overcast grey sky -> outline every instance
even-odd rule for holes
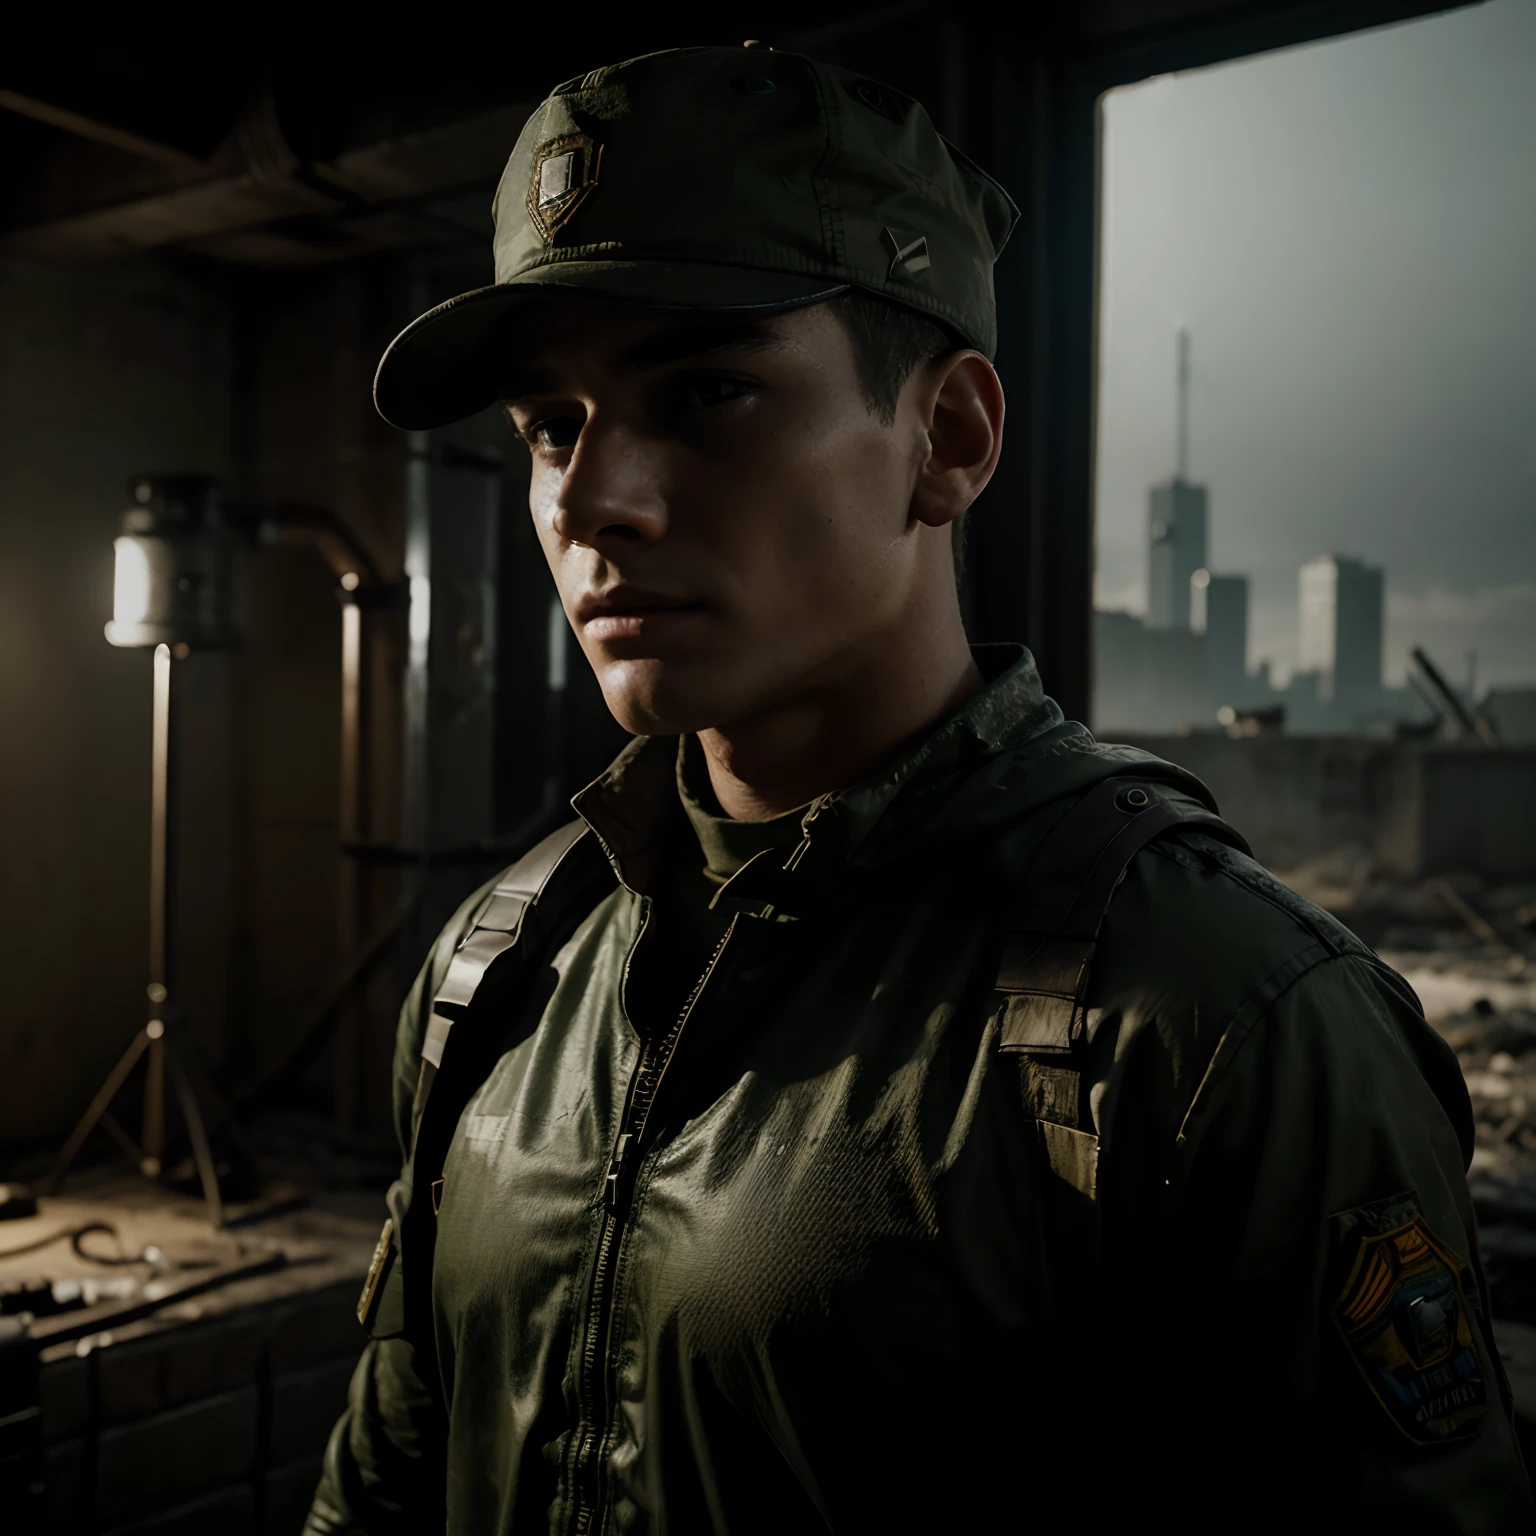
[[[1536,0],[1491,0],[1464,10],[1119,89],[1105,99],[1096,601],[1103,607],[1144,608],[1146,488],[1173,470],[1176,330],[1192,331],[1192,477],[1211,487],[1211,566],[1252,578],[1251,660],[1269,656],[1283,674],[1295,663],[1296,567],[1324,550],[1364,557],[1388,572],[1388,679],[1400,680],[1407,646],[1424,642],[1461,681],[1468,647],[1478,647],[1480,682],[1536,682]]]

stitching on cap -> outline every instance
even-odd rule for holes
[[[843,246],[840,208],[835,205],[828,168],[834,160],[836,152],[833,140],[833,126],[828,94],[816,67],[808,60],[804,62],[818,101],[818,116],[827,139],[821,158],[811,172],[811,180],[820,218],[824,255],[840,271],[844,266]]]

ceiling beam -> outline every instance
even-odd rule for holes
[[[204,242],[301,217],[347,220],[374,213],[389,213],[431,197],[493,187],[532,107],[524,103],[346,152],[327,163],[254,171],[248,154],[230,145],[212,163],[200,163],[201,178],[146,190],[122,201],[108,199],[0,232],[0,250],[32,259],[98,258],[175,243]],[[292,255],[301,258],[304,247],[295,245]]]
[[[79,138],[107,146],[137,157],[186,170],[200,169],[203,163],[199,158],[184,151],[87,116],[8,89],[0,89],[0,108],[55,128]]]

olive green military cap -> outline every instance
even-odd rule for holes
[[[677,49],[598,69],[555,90],[530,118],[512,152],[494,200],[495,283],[452,298],[418,318],[388,347],[375,378],[375,403],[388,422],[416,431],[444,425],[494,404],[506,373],[512,314],[548,291],[574,290],[662,307],[776,311],[807,305],[856,287],[928,315],[990,358],[996,347],[992,267],[1019,213],[1002,187],[941,137],[920,104],[893,88],[805,57],[750,45]]]

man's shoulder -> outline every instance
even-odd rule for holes
[[[1373,957],[1373,951],[1339,919],[1280,880],[1253,857],[1196,829],[1155,842],[1149,850],[1159,858],[1148,869],[1170,894],[1177,890],[1203,920],[1242,933],[1260,953],[1291,949],[1296,943],[1317,944],[1334,954]]]
[[[1264,976],[1299,952],[1370,957],[1372,953],[1342,923],[1286,886],[1250,856],[1223,840],[1218,806],[1207,787],[1185,769],[1137,748],[1098,741],[1080,727],[1065,727],[1001,752],[984,777],[992,796],[970,796],[994,835],[980,856],[998,863],[1006,887],[1023,890],[1046,876],[1064,888],[1090,876],[1096,860],[1120,862],[1122,845],[1139,846],[1127,812],[1149,800],[1124,801],[1137,785],[1183,809],[1186,823],[1167,829],[1165,821],[1131,859],[1123,880],[1109,894],[1096,967],[1126,969],[1180,988],[1197,979],[1205,990],[1223,981],[1234,987]]]
[[[1340,921],[1284,884],[1253,858],[1200,830],[1177,831],[1153,842],[1132,863],[1106,914],[1100,951],[1102,966],[1123,984],[1185,997],[1228,1019],[1243,1008],[1262,1007],[1314,967],[1334,959],[1351,960],[1386,974],[1372,950]]]
[[[1464,1096],[1454,1058],[1427,1024],[1411,988],[1342,923],[1271,875],[1251,858],[1197,831],[1163,837],[1136,858],[1106,915],[1090,998],[1095,1018],[1115,1020],[1117,1058],[1157,1056],[1170,1112],[1181,1122],[1198,1096],[1203,1103],[1244,1059],[1251,1070],[1274,1071],[1281,1060],[1307,1061],[1307,1071],[1352,1082],[1380,1078],[1388,1063],[1408,1081],[1427,1082],[1461,1133]]]

